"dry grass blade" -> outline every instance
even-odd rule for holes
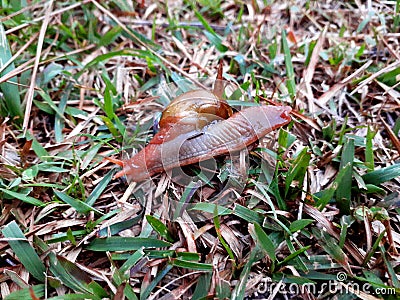
[[[309,205],[304,205],[304,212],[306,213],[315,219],[321,226],[327,230],[327,232],[338,240],[339,240],[340,236],[335,227],[319,210]],[[352,256],[357,262],[361,264],[363,261],[363,257],[359,250],[354,244],[352,241],[346,241],[344,247],[349,251]]]
[[[399,139],[388,124],[385,121],[382,117],[383,116],[380,116],[380,120],[384,126],[390,138],[390,139],[397,150],[398,154],[399,156],[400,154],[400,141]]]
[[[12,57],[7,63],[8,64],[3,64],[0,69],[0,75],[5,69],[10,64],[26,50],[36,39],[38,37],[39,33],[37,33],[33,35],[27,43],[22,46]]]
[[[325,39],[328,27],[326,26],[323,31],[322,31],[314,48],[308,66],[303,73],[303,78],[305,87],[305,91],[302,91],[301,86],[299,88],[302,92],[302,93],[306,95],[308,102],[308,108],[310,113],[315,113],[314,103],[315,101],[311,86],[312,79],[314,75],[316,66],[319,60],[319,56],[323,46]]]
[[[365,86],[372,82],[373,80],[382,75],[392,71],[399,67],[400,67],[400,60],[398,60],[394,62],[381,69],[370,76],[359,84],[350,94],[353,95],[356,93]]]
[[[45,36],[50,19],[50,15],[52,8],[53,4],[53,0],[50,0],[47,4],[46,14],[45,14],[38,38],[36,55],[35,59],[32,73],[30,86],[26,95],[25,100],[26,107],[25,108],[25,113],[24,117],[23,126],[24,134],[28,129],[33,99],[36,84],[36,80],[42,49]]]
[[[364,71],[371,65],[373,61],[369,60],[361,67],[354,72],[349,76],[338,83],[334,85],[325,93],[316,100],[316,104],[326,105],[329,100],[341,89],[351,81],[361,74]],[[353,90],[352,94],[355,91]]]

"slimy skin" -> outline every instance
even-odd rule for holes
[[[270,132],[290,122],[291,118],[289,115],[291,108],[287,106],[267,106],[263,105],[248,108],[236,113],[221,121],[216,121],[204,126],[193,122],[193,116],[185,117],[179,120],[175,119],[172,123],[165,124],[145,148],[129,159],[123,162],[123,169],[116,174],[113,178],[118,178],[125,175],[131,181],[139,182],[149,178],[156,174],[178,167],[196,163],[217,156],[227,154],[233,151],[239,151],[258,140]],[[205,118],[208,114],[204,114]]]

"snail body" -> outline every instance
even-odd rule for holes
[[[153,138],[148,145],[131,158],[123,162],[123,169],[114,176],[116,178],[126,175],[130,180],[140,182],[158,173],[178,167],[196,163],[216,156],[243,149],[275,129],[289,123],[291,119],[289,115],[291,108],[287,106],[257,106],[248,108],[234,114],[227,102],[219,99],[213,93],[203,90],[197,90],[182,94],[172,101],[163,113],[160,122],[160,130]]]

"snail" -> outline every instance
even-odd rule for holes
[[[280,106],[264,105],[247,108],[233,114],[232,109],[227,102],[218,97],[215,88],[214,93],[203,89],[183,93],[172,101],[163,112],[160,121],[160,131],[156,133],[148,145],[128,160],[118,162],[124,168],[114,176],[114,180],[125,175],[131,180],[137,182],[145,180],[156,174],[178,167],[192,164],[234,151],[242,150],[270,132],[290,122],[291,118],[289,115],[291,108],[287,106]]]

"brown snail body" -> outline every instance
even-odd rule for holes
[[[291,119],[289,115],[291,108],[287,106],[256,106],[245,109],[232,115],[232,110],[226,101],[221,100],[212,93],[204,90],[196,90],[179,95],[164,111],[160,123],[160,130],[153,138],[147,146],[131,158],[123,162],[123,169],[114,176],[116,178],[126,175],[130,180],[140,182],[158,173],[178,167],[196,163],[216,156],[243,149],[275,129],[289,123]]]

